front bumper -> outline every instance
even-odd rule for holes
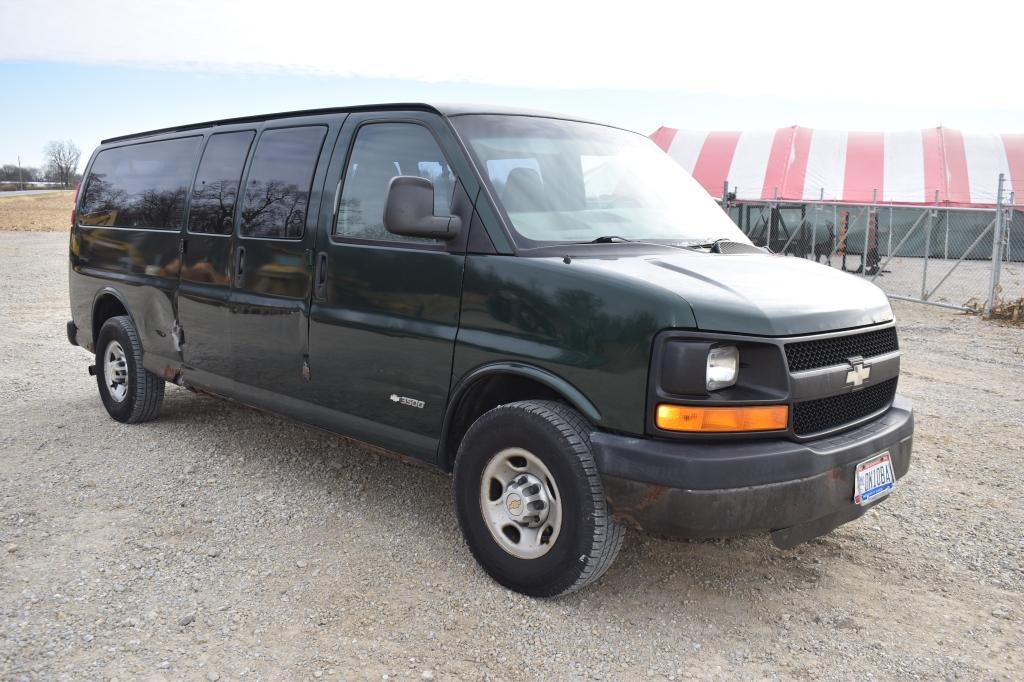
[[[897,479],[909,470],[913,431],[913,413],[910,401],[898,395],[890,409],[872,421],[838,435],[802,443],[779,439],[731,442],[687,442],[628,437],[600,432],[592,434],[591,441],[614,517],[619,521],[653,534],[680,537],[715,537],[759,531],[769,531],[779,547],[790,547],[825,533],[863,514],[872,505],[861,507],[853,502],[854,474],[857,463],[889,450]]]

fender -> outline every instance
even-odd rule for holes
[[[108,285],[103,287],[97,291],[93,298],[90,308],[89,330],[90,336],[99,331],[93,329],[95,322],[95,316],[98,302],[104,296],[109,295],[118,300],[126,312],[133,324],[136,324],[133,313],[124,296],[120,291]],[[91,337],[91,345],[95,345],[96,339]]]
[[[151,373],[168,381],[179,383],[182,367],[180,359],[164,357],[146,349],[143,335],[140,329],[140,336],[139,340],[143,350],[143,367]],[[94,296],[90,311],[91,316],[89,321],[90,335],[92,335],[98,303],[101,298],[108,295],[114,298],[121,304],[132,323],[139,330],[139,325],[125,296],[117,289],[108,285],[101,288]],[[91,338],[90,346],[86,349],[96,352],[95,343],[96,339]],[[177,334],[176,328],[171,332]]]
[[[479,381],[495,375],[513,375],[529,379],[548,387],[562,397],[574,408],[592,422],[599,422],[601,418],[600,410],[578,389],[570,383],[553,373],[532,365],[516,362],[496,362],[480,366],[466,373],[452,391],[449,398],[442,425],[441,437],[438,448],[438,458],[447,450],[448,436],[453,418],[468,390]]]

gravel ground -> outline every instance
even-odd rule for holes
[[[458,534],[447,476],[381,456],[363,446],[170,386],[159,421],[134,427],[116,424],[102,410],[84,351],[67,345],[66,234],[0,233],[0,563],[0,679],[158,680],[630,678],[861,678],[1018,679],[1024,662],[1024,509],[1020,499],[1024,453],[1024,331],[935,308],[896,303],[905,353],[902,391],[916,401],[918,424],[913,467],[890,500],[858,521],[792,551],[775,550],[764,537],[702,542],[671,542],[630,534],[616,564],[594,587],[558,601],[540,601],[513,594],[493,584],[474,563]]]

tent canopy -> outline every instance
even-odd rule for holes
[[[943,127],[918,131],[894,132],[856,132],[821,130],[794,126],[775,130],[736,132],[679,130],[662,126],[650,137],[700,182],[714,197],[721,198],[725,181],[740,200],[821,201],[860,203],[934,204],[937,192],[939,204],[949,206],[994,206],[999,173],[1007,175],[1004,196],[1014,190],[1018,204],[1024,199],[1024,134],[970,134]]]

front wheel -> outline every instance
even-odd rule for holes
[[[142,349],[135,326],[128,316],[115,316],[105,321],[97,337],[95,374],[101,399],[110,416],[119,422],[135,423],[153,420],[158,416],[164,395],[165,383],[161,378],[147,371],[142,365]]]
[[[581,415],[561,403],[549,401],[522,401],[501,406],[484,414],[471,426],[460,446],[455,465],[454,493],[457,515],[468,546],[480,565],[500,584],[529,596],[550,597],[573,592],[596,580],[606,571],[619,551],[625,529],[610,518],[603,487],[591,450],[588,425]]]

